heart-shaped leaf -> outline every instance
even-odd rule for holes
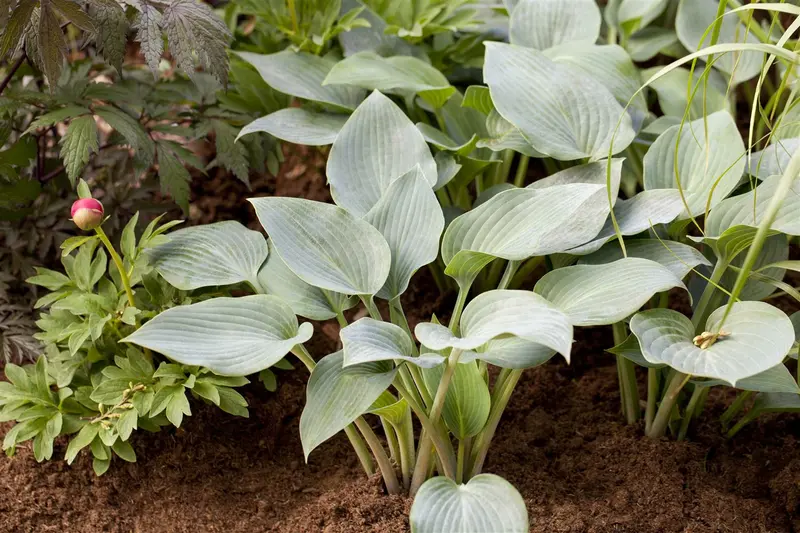
[[[692,215],[705,213],[707,206],[714,207],[733,191],[741,178],[745,166],[744,145],[733,117],[725,111],[719,111],[706,117],[707,131],[702,118],[684,125],[683,131],[679,126],[673,126],[659,136],[644,156],[644,189],[677,189],[676,168],[676,142],[680,134],[677,157],[677,171],[684,194]]]
[[[680,0],[675,21],[676,32],[680,41],[686,49],[692,52],[711,44],[711,32],[706,33],[709,27],[716,21],[719,4],[718,0]],[[750,79],[759,74],[764,54],[757,52],[737,52],[735,53],[725,53],[715,57],[713,66],[728,75],[733,75],[733,82],[737,84]],[[738,42],[759,43],[758,39],[735,14],[727,14],[723,17],[717,44],[734,43]]]
[[[267,368],[280,361],[295,345],[304,343],[312,337],[313,327],[308,322],[300,325],[290,307],[278,297],[269,295],[254,295],[237,298],[215,298],[191,305],[175,307],[161,313],[123,340],[156,351],[182,364],[203,366],[222,376],[245,376]]]
[[[285,141],[297,144],[312,146],[332,145],[347,119],[348,115],[309,111],[305,109],[292,107],[280,110],[252,121],[240,130],[237,140],[243,136],[256,132],[264,132]]]
[[[649,87],[656,92],[661,109],[665,116],[677,117],[679,121],[683,118],[687,103],[687,88],[689,84],[690,70],[682,68],[677,68],[662,75],[650,83]],[[693,120],[708,114],[729,109],[729,104],[726,96],[727,80],[714,69],[708,77],[708,83],[702,82],[696,96],[691,102],[689,120]],[[662,67],[653,67],[642,72],[643,79],[647,80],[660,71]],[[692,87],[701,79],[704,70],[697,68],[693,76]]]
[[[358,216],[363,216],[378,202],[392,182],[419,165],[426,180],[432,188],[437,182],[437,167],[423,136],[398,106],[380,92],[374,91],[352,114],[340,132],[331,149],[326,169],[332,195],[337,204]]]
[[[564,312],[575,326],[591,326],[611,324],[618,322],[635,312],[655,294],[676,287],[684,288],[683,283],[674,273],[665,267],[651,260],[633,257],[629,257],[605,264],[595,265],[578,265],[556,269],[547,273],[537,283],[534,290]]]
[[[694,247],[681,243],[672,241],[652,239],[625,240],[626,253],[628,257],[636,257],[650,260],[660,264],[672,272],[678,279],[682,279],[694,268],[699,265],[711,265],[704,255]],[[579,264],[597,265],[610,263],[623,258],[622,249],[617,241],[612,241],[596,252],[580,259]]]
[[[758,392],[777,393],[789,393],[800,394],[800,388],[788,368],[782,363],[767,370],[741,380],[736,383],[736,389]],[[695,381],[695,384],[702,387],[708,387],[721,385],[730,386],[732,385],[724,380],[716,379],[711,380]]]
[[[494,531],[506,533],[527,533],[529,529],[527,510],[524,501],[518,491],[509,483],[501,477],[491,474],[481,474],[474,477],[466,484],[458,485],[447,477],[441,476],[429,479],[421,487],[414,500],[410,513],[411,533],[437,533],[448,532],[471,533],[483,533]]]
[[[365,93],[362,89],[350,86],[323,86],[323,81],[336,63],[335,59],[313,55],[308,53],[286,50],[266,55],[237,51],[237,55],[255,67],[266,83],[275,89],[286,94],[300,98],[323,103],[345,110],[354,110],[364,98]]]
[[[616,16],[618,25],[628,35],[632,34],[641,28],[645,27],[658,17],[665,9],[670,0],[622,0],[618,8]]]
[[[595,236],[602,227],[609,213],[608,193],[606,187],[606,163],[600,162],[570,168],[538,182],[525,189],[511,189],[500,193],[473,210],[457,218],[448,227],[442,240],[442,257],[446,265],[448,274],[462,281],[496,257],[512,260],[518,260],[565,251],[584,243]],[[612,190],[616,192],[621,171],[621,159],[612,163]]]
[[[556,354],[555,350],[543,345],[516,337],[499,337],[491,340],[478,350],[474,351],[465,351],[458,361],[463,363],[475,360],[482,360],[498,367],[512,369],[523,369],[536,367],[550,360]]]
[[[391,384],[397,371],[391,362],[383,361],[343,367],[343,354],[340,350],[321,359],[312,372],[307,387],[307,400],[300,419],[300,430],[301,440],[306,460],[311,452],[320,444],[342,430],[370,408],[373,404]]]
[[[590,159],[597,160],[607,157],[613,137],[614,154],[624,150],[632,141],[635,135],[630,118],[606,87],[572,67],[554,62],[538,51],[513,45],[489,42],[486,46],[484,77],[497,110],[504,118],[516,126],[536,150],[558,160]],[[564,113],[565,109],[581,109],[580,113]]]
[[[413,341],[403,329],[393,324],[376,320],[366,317],[351,324],[341,330],[340,335],[342,341],[344,354],[343,367],[371,362],[382,361],[403,360],[424,367],[438,366],[444,361],[444,357],[432,353],[424,354],[418,357],[413,357],[414,349]]]
[[[789,138],[776,141],[769,145],[765,150],[752,153],[748,167],[748,172],[760,179],[764,180],[774,175],[782,175],[787,166],[792,154],[800,148],[800,138]]]
[[[664,363],[681,372],[696,376],[721,379],[736,387],[738,381],[765,371],[781,363],[794,342],[794,330],[790,319],[780,310],[765,302],[735,302],[722,330],[729,335],[721,337],[711,346],[703,349],[694,345],[695,330],[690,320],[680,313],[667,309],[653,309],[639,313],[631,319],[630,328],[639,341],[642,352],[646,359],[654,363]],[[722,307],[713,312],[708,319],[704,331],[717,333],[726,307]]]
[[[284,262],[269,241],[270,255],[259,271],[258,276],[259,283],[266,293],[275,295],[285,300],[296,314],[312,320],[327,320],[336,317],[338,313],[351,308],[357,304],[358,298],[331,291],[324,290],[307,283],[297,276]]]
[[[491,404],[490,392],[477,363],[473,361],[457,365],[446,393],[442,416],[449,430],[460,440],[473,436],[480,432],[486,424],[489,415]],[[443,365],[423,370],[425,385],[432,396],[435,396],[444,370]]]
[[[210,286],[229,285],[247,281],[258,287],[257,272],[268,256],[268,247],[263,235],[258,232],[248,229],[237,221],[224,221],[211,224],[186,228],[169,233],[167,242],[147,251],[150,263],[170,284],[181,290],[190,290]]]
[[[560,353],[569,361],[572,339],[572,326],[567,316],[548,301],[540,296],[529,291],[509,290],[493,290],[481,294],[472,300],[465,308],[460,321],[461,337],[452,334],[448,328],[436,323],[419,323],[415,329],[416,336],[424,346],[434,350],[442,350],[451,347],[464,350],[473,350],[502,335],[511,335],[544,345]]]
[[[626,48],[633,60],[637,62],[642,62],[650,60],[658,54],[675,46],[680,46],[678,40],[676,33],[670,29],[653,26],[644,29],[631,36],[627,43]],[[639,0],[631,0],[636,3]]]
[[[293,272],[305,282],[320,288],[351,295],[362,295],[375,294],[384,284],[391,266],[391,251],[381,233],[366,221],[357,218],[344,209],[328,204],[297,198],[271,197],[249,199],[280,257]]]
[[[739,225],[745,225],[755,227],[760,224],[764,213],[776,190],[781,177],[776,175],[766,179],[753,191],[724,200],[713,209],[705,225],[706,237],[719,237],[727,230]],[[800,186],[800,179],[796,179],[786,195],[774,221],[770,227],[773,230],[790,235],[800,235]]]
[[[378,297],[391,300],[401,295],[407,288],[411,277],[419,268],[436,260],[438,254],[439,242],[444,226],[444,215],[435,194],[421,172],[420,167],[416,166],[410,172],[394,181],[374,207],[367,214],[364,219],[380,231],[391,249],[391,268],[385,284],[377,294]]]
[[[510,27],[510,40],[513,44],[541,50],[545,50],[561,44],[577,42],[593,44],[599,37],[601,25],[601,13],[596,3],[592,0],[520,0],[511,14]]]
[[[428,63],[412,56],[399,55],[391,57],[383,57],[371,51],[364,51],[352,55],[337,63],[331,70],[324,81],[323,85],[347,85],[385,92],[411,93],[418,94],[436,108],[441,107],[455,90],[444,75]]]

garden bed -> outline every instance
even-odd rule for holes
[[[687,442],[644,439],[641,427],[627,427],[619,414],[619,397],[614,360],[602,351],[613,343],[608,328],[579,329],[571,366],[559,360],[526,372],[509,405],[488,458],[486,471],[502,475],[518,488],[527,503],[532,532],[688,532],[787,533],[800,530],[800,458],[797,454],[800,426],[797,416],[767,416],[750,425],[729,443],[720,436],[718,418],[734,391],[715,391],[704,415]],[[37,465],[30,450],[22,447],[15,458],[0,458],[0,531],[17,532],[197,532],[200,523],[204,532],[407,532],[410,498],[383,495],[379,477],[366,480],[346,439],[342,433],[313,453],[305,466],[297,426],[303,405],[307,370],[298,367],[295,372],[280,372],[278,392],[269,394],[257,383],[246,388],[251,419],[241,419],[195,402],[182,428],[154,434],[139,432],[133,438],[139,462],[130,465],[117,460],[103,477],[96,478],[86,453],[71,467],[60,461]],[[416,292],[409,291],[406,307],[425,317],[431,310],[418,308],[431,282],[425,271],[418,276]],[[320,334],[309,348],[317,358],[334,349],[333,341]],[[64,444],[57,447],[56,456],[63,456]]]

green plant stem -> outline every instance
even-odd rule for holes
[[[508,287],[512,289],[518,289],[528,278],[544,261],[544,256],[537,256],[539,257],[534,257],[527,260],[522,264],[513,277]]]
[[[660,406],[659,407],[652,425],[650,429],[646,434],[649,438],[659,438],[664,436],[670,421],[672,412],[682,388],[688,381],[691,376],[676,371],[670,380]]]
[[[720,421],[725,429],[728,427],[734,418],[744,407],[748,399],[752,396],[753,392],[751,391],[742,391],[721,416]]]
[[[415,445],[413,427],[413,423],[410,409],[408,409],[404,418],[404,422],[400,426],[395,428],[398,437],[400,449],[401,468],[404,488],[407,490],[410,487],[411,475],[415,466]]]
[[[340,328],[343,328],[348,326],[348,322],[344,315],[342,311],[341,310],[337,312],[336,318]]]
[[[460,439],[458,444],[457,465],[455,481],[458,485],[459,484],[463,483],[464,477],[464,472],[465,452],[466,448],[464,439]]]
[[[711,275],[710,279],[706,286],[696,307],[692,317],[692,322],[695,329],[696,333],[701,333],[708,317],[713,310],[710,305],[718,284],[728,266],[727,262],[718,260]]]
[[[486,425],[473,442],[470,465],[468,470],[470,478],[480,474],[493,437],[503,413],[522,374],[522,370],[515,370],[503,369],[496,383],[492,396],[492,403]]]
[[[704,387],[695,386],[689,401],[685,410],[685,413],[677,437],[679,441],[684,440],[688,431],[691,421],[695,414],[696,409],[703,395]]]
[[[368,476],[372,476],[375,472],[373,460],[369,450],[366,444],[353,423],[345,427],[345,432],[359,459],[363,468]],[[302,344],[297,344],[291,351],[306,367],[311,372],[315,368],[316,364],[313,358]]]
[[[401,492],[400,485],[393,467],[380,441],[377,437],[372,429],[363,417],[360,417],[355,420],[356,427],[358,427],[371,450],[381,472],[389,494],[398,494]]]
[[[444,405],[447,392],[461,354],[461,350],[453,349],[448,359],[434,398],[429,417],[431,423],[434,427],[439,423]],[[413,497],[419,488],[425,480],[424,478],[428,468],[428,463],[433,445],[432,441],[433,433],[429,432],[426,439],[421,439],[419,454],[418,452],[419,460],[416,465],[410,489],[410,493]],[[448,468],[446,464],[448,458],[440,456],[445,472]],[[453,473],[445,474],[449,477],[453,478]]]
[[[645,433],[648,433],[651,429],[656,412],[657,403],[660,391],[659,372],[657,368],[648,368],[647,371],[648,382],[647,395],[647,402],[645,416]]]
[[[636,375],[636,371],[634,363],[628,359],[621,356],[617,356],[617,360],[618,378],[620,383],[622,410],[628,424],[634,424],[640,417],[639,395]],[[627,330],[624,322],[616,322],[612,327],[615,346],[623,343],[627,337]]]
[[[730,439],[734,436],[745,426],[756,418],[756,414],[749,412],[741,418],[737,424],[726,433],[726,438]]]
[[[469,292],[469,286],[465,287],[459,285],[459,290],[457,298],[449,324],[449,328],[453,334],[458,332],[460,318]]]
[[[440,295],[445,295],[448,291],[448,286],[441,267],[438,260],[428,264],[428,268],[439,291]]]
[[[130,280],[121,258],[108,238],[101,226],[98,226],[95,231],[111,257],[117,269],[127,297],[128,302],[131,307],[135,307],[134,297]]]
[[[530,156],[525,155],[521,155],[519,159],[514,181],[514,185],[517,187],[522,187],[524,186],[528,168],[529,164]]]
[[[394,461],[396,464],[401,465],[400,452],[399,450],[400,446],[397,433],[393,425],[389,421],[382,417],[379,417],[385,434],[388,447],[390,460]]]
[[[498,289],[506,289],[510,284],[515,274],[519,268],[521,263],[520,261],[510,260],[507,264],[501,279],[497,286]]]
[[[427,438],[427,436],[431,436],[436,453],[441,457],[445,457],[444,465],[448,465],[455,464],[455,458],[452,446],[442,435],[443,432],[432,423],[423,406],[417,402],[405,387],[396,380],[394,386],[406,401],[417,416],[423,428],[423,433],[420,437],[420,442]]]
[[[360,299],[365,306],[371,318],[379,321],[383,321],[381,314],[371,295],[360,295]]]
[[[295,35],[298,33],[299,29],[296,10],[295,7],[295,0],[287,0],[287,7],[290,13],[292,24],[293,31]]]

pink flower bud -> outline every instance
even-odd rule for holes
[[[74,202],[71,209],[71,214],[73,222],[82,230],[90,230],[99,226],[103,220],[104,210],[102,205],[98,200],[91,198],[83,198]]]

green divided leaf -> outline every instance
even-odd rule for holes
[[[93,116],[85,115],[76,118],[71,121],[65,134],[61,139],[61,156],[69,179],[74,184],[89,159],[92,152],[97,152],[99,148],[97,126]]]

